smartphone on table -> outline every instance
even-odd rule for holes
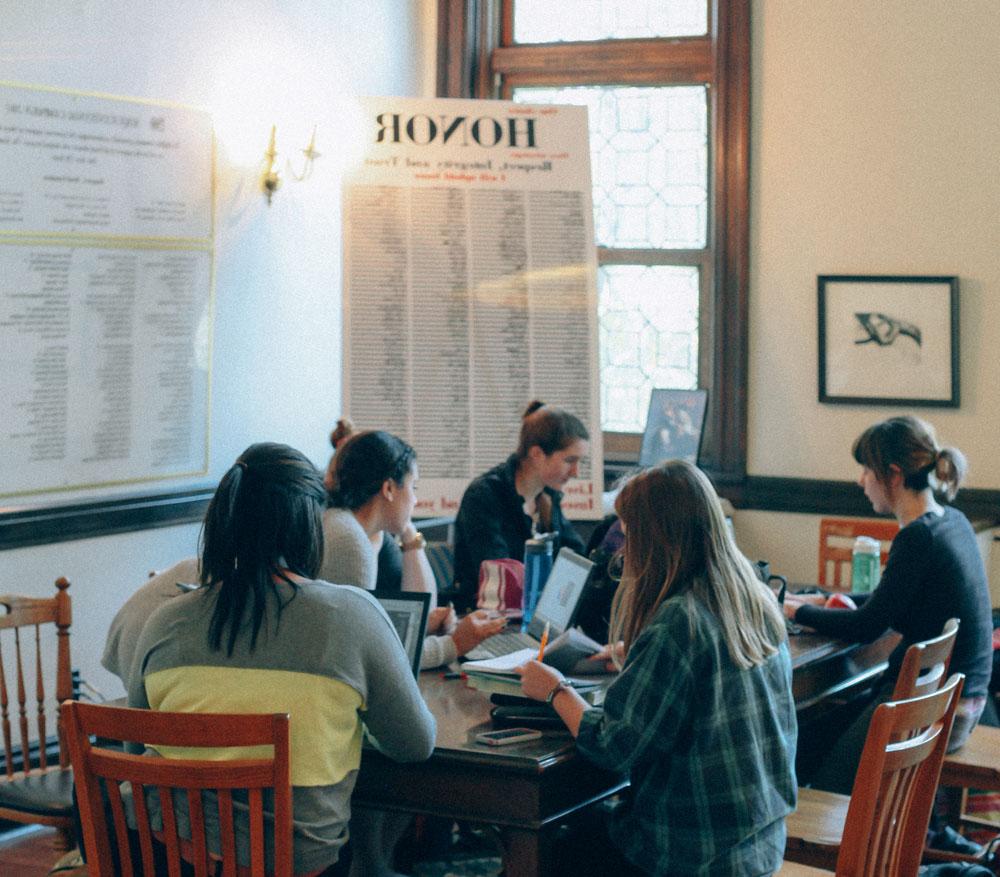
[[[477,742],[492,746],[500,746],[531,741],[542,737],[541,731],[524,727],[517,727],[478,733],[475,738]]]

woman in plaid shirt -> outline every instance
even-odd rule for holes
[[[785,839],[784,818],[796,805],[794,765],[796,724],[791,685],[791,666],[782,614],[773,594],[758,578],[729,535],[716,494],[706,476],[685,461],[671,461],[637,475],[622,490],[615,505],[625,530],[624,574],[612,608],[611,638],[623,640],[621,671],[601,708],[591,708],[551,667],[533,661],[521,668],[525,695],[551,703],[576,738],[579,751],[601,767],[630,774],[629,801],[615,813],[608,830],[621,862],[607,861],[603,874],[770,875],[781,866]],[[592,863],[606,858],[595,850],[587,855]]]

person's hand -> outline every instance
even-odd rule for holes
[[[434,608],[429,614],[427,628],[427,634],[450,634],[454,632],[457,622],[457,618],[453,606],[449,605],[447,606]]]
[[[785,615],[789,620],[795,621],[795,615],[799,607],[810,601],[808,601],[798,596],[786,593],[782,607]]]
[[[481,642],[491,636],[500,632],[506,627],[507,621],[505,617],[501,616],[492,617],[486,610],[476,610],[462,618],[451,635],[455,644],[457,655],[461,656],[474,648]]]
[[[563,678],[563,674],[557,670],[536,660],[532,660],[516,669],[521,675],[521,687],[525,696],[535,700],[544,701]]]
[[[618,672],[620,668],[615,663],[615,657],[621,662],[624,658],[624,642],[620,640],[613,644],[610,643],[603,646],[601,650],[588,657],[587,660],[597,663],[603,663],[605,672]]]
[[[806,604],[823,606],[829,595],[822,593],[786,593],[786,600],[793,599],[797,601],[801,604]]]

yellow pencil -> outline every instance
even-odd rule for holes
[[[540,642],[540,646],[537,660],[540,662],[543,660],[545,650],[549,636],[550,626],[549,622],[546,622]]]

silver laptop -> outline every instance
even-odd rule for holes
[[[567,548],[562,548],[558,554],[545,584],[526,632],[504,632],[489,638],[464,656],[470,660],[481,660],[506,655],[527,648],[538,649],[546,623],[550,629],[550,640],[561,634],[571,626],[583,591],[593,565],[591,561]]]

